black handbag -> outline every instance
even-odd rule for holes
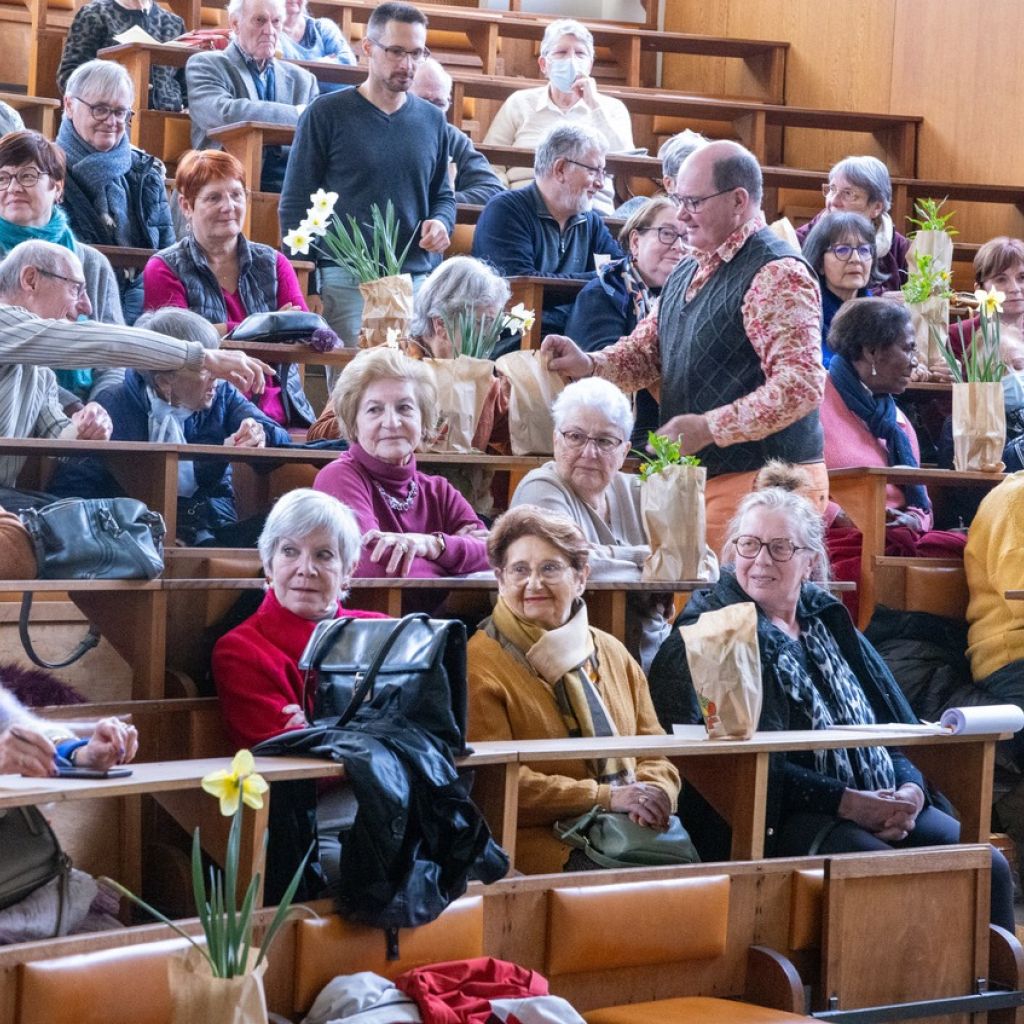
[[[163,542],[165,531],[163,518],[139,501],[128,498],[81,499],[68,497],[40,508],[25,510],[19,515],[35,549],[39,578],[67,580],[86,579],[153,579],[163,571]],[[62,668],[74,662],[100,641],[94,628],[68,658],[51,663],[39,657],[32,646],[28,630],[32,592],[23,595],[19,626],[20,638],[26,653],[35,664],[44,668]]]
[[[344,617],[319,623],[299,660],[299,668],[306,673],[304,685],[304,708],[315,673],[314,724],[340,727],[347,725],[361,705],[372,700],[379,706],[387,704],[398,714],[414,721],[449,744],[455,756],[464,755],[467,714],[466,632],[463,622],[431,619],[426,613],[415,613],[399,619],[357,619]],[[415,686],[408,685],[412,676],[418,677]]]
[[[60,846],[47,820],[35,806],[5,808],[0,811],[0,850],[4,851],[0,859],[0,910],[18,902],[53,879],[60,878],[57,921],[54,935],[60,934],[70,878],[71,862]]]
[[[248,316],[238,324],[226,335],[226,339],[240,342],[261,343],[312,343],[316,332],[320,331],[329,332],[337,343],[337,336],[326,321],[318,314],[300,310],[287,310],[256,313]]]

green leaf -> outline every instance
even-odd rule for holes
[[[283,895],[276,912],[261,944],[260,953],[255,965],[257,968],[263,960],[278,931],[284,923],[291,908],[291,904],[307,863],[314,850],[315,840],[308,849]]]

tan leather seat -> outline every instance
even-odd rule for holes
[[[813,1018],[730,1000],[706,997],[682,997],[606,1008],[582,1014],[588,1024],[671,1024],[793,1024],[797,1022],[813,1022]]]

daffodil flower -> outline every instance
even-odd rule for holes
[[[228,771],[218,770],[203,778],[201,784],[203,790],[219,799],[221,813],[225,816],[233,816],[238,809],[240,800],[252,809],[261,809],[263,805],[262,795],[270,789],[265,780],[256,772],[254,759],[249,750],[243,749],[236,754]]]
[[[976,290],[974,294],[980,309],[987,317],[991,318],[994,314],[1002,312],[1006,294],[992,287],[988,292],[980,289]]]
[[[314,237],[322,237],[326,234],[330,218],[332,215],[331,211],[323,212],[314,207],[309,210],[306,218],[299,225],[299,231],[303,231]]]
[[[325,215],[326,218],[332,213],[339,197],[338,193],[333,191],[329,192],[321,188],[311,195],[311,212],[314,210]]]
[[[286,234],[283,239],[284,244],[288,246],[294,254],[308,255],[312,238],[311,234],[301,225]]]
[[[398,341],[401,332],[396,328],[392,327],[388,327],[386,330],[386,338],[384,347],[396,349],[400,347]]]
[[[535,321],[534,311],[525,309],[525,303],[519,303],[509,311],[508,316],[513,319],[519,322],[523,331],[528,332],[532,329]]]

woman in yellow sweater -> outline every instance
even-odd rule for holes
[[[507,512],[495,525],[488,540],[488,556],[497,576],[499,596],[493,615],[484,621],[469,643],[469,739],[504,740],[622,735],[662,734],[641,668],[616,638],[589,626],[583,596],[588,574],[589,546],[579,528],[564,516],[525,504]],[[677,770],[664,758],[609,758],[532,764],[520,768],[517,866],[529,874],[584,867],[552,833],[553,822],[585,813],[596,805],[627,814],[637,823],[655,829],[666,829],[681,787]]]

